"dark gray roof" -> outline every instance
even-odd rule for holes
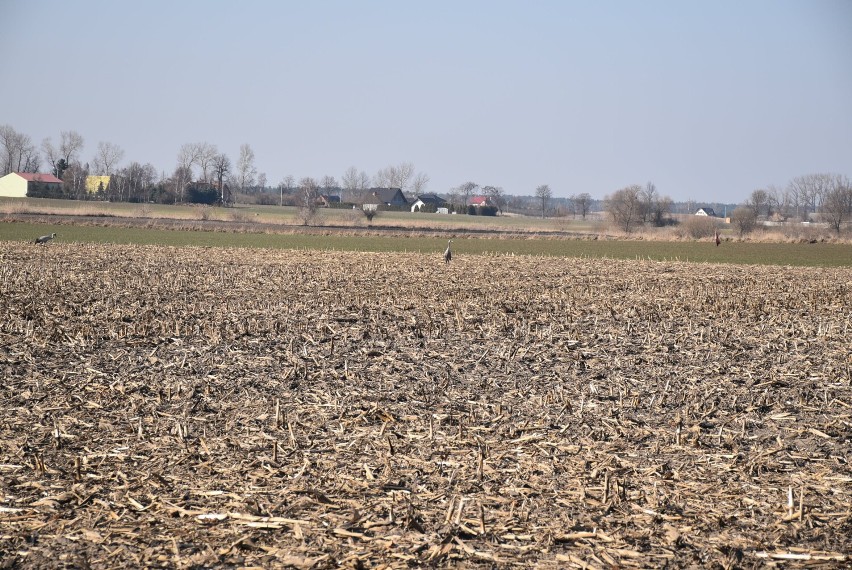
[[[375,197],[380,201],[388,204],[395,203],[408,204],[407,200],[399,188],[370,188],[370,195]]]
[[[447,201],[433,193],[428,193],[421,195],[417,196],[417,200],[418,199],[425,204],[431,204],[440,205],[445,203]]]

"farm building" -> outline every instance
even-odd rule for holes
[[[91,175],[86,177],[86,189],[88,194],[95,194],[101,191],[105,192],[109,187],[111,176],[101,176]]]
[[[706,208],[701,208],[696,212],[695,216],[700,216],[717,217],[715,212],[713,208],[705,207]]]
[[[324,207],[332,207],[332,205],[337,205],[341,203],[340,196],[334,195],[321,195],[318,199],[317,203]]]
[[[14,172],[0,178],[0,196],[9,197],[43,196],[48,195],[52,195],[61,193],[62,180],[61,180],[50,174],[36,173],[20,173]]]
[[[408,202],[400,188],[371,188],[368,193],[369,197],[365,202],[383,204],[387,206],[407,206]]]
[[[447,201],[433,193],[429,193],[427,194],[419,195],[411,207],[411,212],[426,211],[436,211],[440,208],[445,207]]]
[[[471,199],[469,204],[477,207],[494,206],[493,202],[490,197],[486,196],[475,196],[471,198]]]

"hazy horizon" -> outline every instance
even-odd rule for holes
[[[29,136],[37,147],[46,136],[58,143],[60,131],[75,130],[86,139],[81,161],[90,163],[99,142],[110,142],[124,149],[123,167],[131,161],[150,164],[170,176],[183,143],[211,142],[235,162],[242,144],[250,144],[256,155],[256,166],[274,187],[285,175],[340,178],[351,165],[371,176],[388,165],[409,162],[432,179],[426,191],[444,193],[466,181],[503,187],[507,194],[532,195],[539,184],[548,184],[557,198],[587,191],[595,200],[626,186],[652,181],[660,193],[678,201],[740,203],[756,188],[786,185],[792,177],[822,172],[852,175],[852,3],[842,0],[681,3],[660,1],[399,3],[387,1],[343,2],[144,2],[8,0],[1,3],[0,68],[6,86],[0,93],[0,121]]]

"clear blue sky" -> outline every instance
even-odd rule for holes
[[[252,145],[258,168],[274,186],[286,175],[338,178],[352,164],[372,176],[381,167],[407,160],[432,178],[428,190],[443,192],[466,181],[502,186],[510,194],[533,194],[537,185],[549,184],[557,197],[587,191],[596,199],[632,183],[654,182],[661,194],[680,200],[741,202],[755,189],[771,184],[783,187],[795,176],[818,172],[852,175],[852,1],[848,0],[444,1],[328,1],[0,0],[0,121],[30,136],[37,145],[48,135],[56,143],[62,130],[77,130],[87,142],[82,159],[90,161],[100,140],[125,149],[124,166],[132,159],[172,174],[181,144],[208,141],[235,160],[241,143]]]

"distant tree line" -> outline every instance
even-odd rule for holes
[[[852,221],[852,184],[846,176],[837,174],[820,173],[794,177],[785,188],[771,186],[754,190],[747,199],[731,213],[731,222],[738,234],[742,236],[751,232],[763,222],[822,222],[839,234],[845,225]]]
[[[100,141],[90,161],[82,161],[83,137],[75,131],[61,131],[57,144],[48,136],[38,148],[30,137],[8,125],[0,125],[0,176],[13,172],[39,172],[44,165],[64,183],[59,190],[40,188],[33,192],[41,197],[106,200],[127,202],[194,203],[229,205],[237,201],[296,206],[304,211],[303,219],[313,219],[322,196],[339,196],[342,206],[369,201],[371,188],[400,188],[412,201],[426,191],[430,180],[425,172],[417,172],[412,162],[392,164],[380,169],[372,176],[354,166],[348,168],[338,181],[332,174],[318,178],[285,176],[276,187],[270,187],[265,173],[258,170],[254,151],[249,144],[242,144],[235,162],[209,142],[186,143],[178,150],[174,170],[169,174],[159,171],[151,164],[134,161],[120,167],[125,152],[114,143]],[[537,186],[531,195],[511,195],[498,185],[466,181],[442,194],[451,210],[460,213],[486,215],[503,214],[509,211],[528,215],[586,217],[592,211],[605,211],[614,223],[628,233],[639,226],[662,226],[672,222],[676,204],[667,196],[660,195],[653,183],[631,185],[597,200],[585,192],[572,194],[569,198],[556,197],[548,183]],[[746,200],[732,211],[731,216],[739,232],[746,233],[762,221],[822,221],[839,232],[852,218],[852,186],[845,175],[819,173],[795,177],[783,188],[771,186],[754,190]],[[89,175],[109,176],[109,183],[93,189],[86,184]],[[471,198],[476,194],[488,198],[485,203],[471,207]],[[685,213],[694,213],[694,203],[684,203]]]
[[[668,196],[661,196],[652,182],[648,182],[644,187],[636,184],[621,189],[606,197],[604,203],[605,209],[615,224],[625,232],[629,232],[641,225],[663,226],[672,222],[671,217],[673,202]]]

